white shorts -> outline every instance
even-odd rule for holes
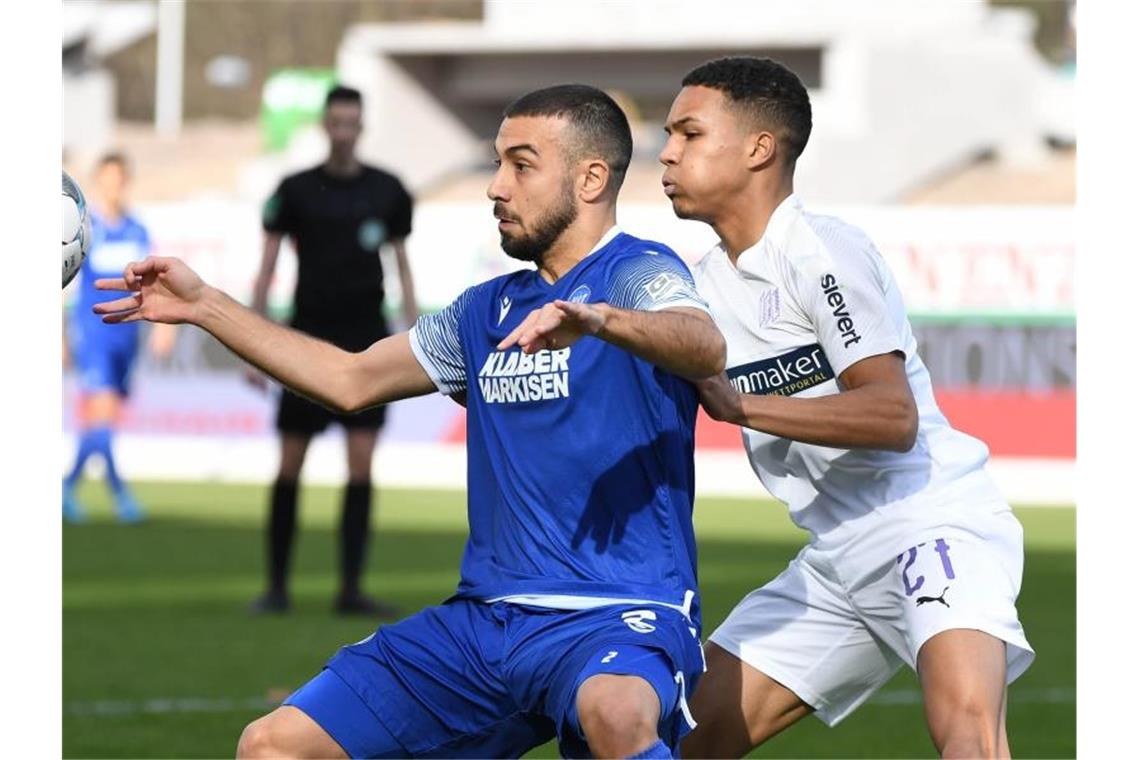
[[[808,545],[776,579],[745,596],[710,637],[711,641],[796,693],[827,725],[835,725],[865,701],[905,663],[914,668],[920,647],[933,636],[948,629],[977,629],[1007,642],[1007,684],[1026,671],[1035,656],[1020,625],[1015,605],[1022,578],[1023,559],[1022,528],[1011,512],[1006,510],[964,526],[931,528],[915,535],[913,546],[849,578],[840,577],[828,555]]]

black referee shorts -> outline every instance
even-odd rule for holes
[[[337,423],[347,430],[356,429],[380,430],[386,420],[386,405],[373,407],[355,414],[338,414],[284,388],[279,401],[276,419],[276,427],[279,432],[301,434],[312,436],[324,431],[330,423]],[[331,325],[293,324],[298,329],[351,351],[361,351],[389,334],[385,323],[361,325],[357,323],[352,325]]]
[[[382,405],[349,415],[338,414],[322,406],[297,395],[285,389],[280,398],[276,420],[276,427],[280,432],[310,435],[315,435],[325,430],[330,423],[337,423],[346,429],[366,429],[379,430],[384,424],[386,417],[386,406]]]

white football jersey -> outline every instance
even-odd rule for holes
[[[905,355],[905,368],[920,416],[916,445],[906,453],[865,449],[841,449],[801,443],[742,427],[744,446],[753,468],[768,491],[788,506],[793,521],[811,534],[813,544],[876,553],[901,551],[916,531],[952,520],[966,502],[990,509],[1005,508],[1003,499],[983,469],[989,453],[984,443],[952,428],[936,404],[929,375],[919,355],[899,290],[882,257],[866,234],[836,218],[807,213],[793,194],[777,207],[761,240],[741,254],[734,267],[722,246],[715,247],[694,267],[695,280],[728,344],[727,374],[736,388],[745,393],[813,398],[841,392],[838,377],[855,362],[874,355],[896,352]]]

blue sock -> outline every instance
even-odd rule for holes
[[[654,744],[631,756],[630,760],[666,758],[673,758],[673,754],[663,741],[659,739]]]
[[[68,485],[65,480],[62,497],[62,510],[64,519],[70,522],[83,522],[85,518],[84,510],[75,497],[73,487]]]
[[[75,461],[72,469],[65,479],[64,483],[66,488],[73,488],[81,476],[87,460],[96,450],[96,442],[95,429],[86,429],[80,435]]]
[[[108,427],[97,427],[90,430],[94,443],[94,450],[102,456],[105,462],[107,480],[112,492],[117,495],[123,492],[124,484],[117,471],[112,448],[112,430]]]

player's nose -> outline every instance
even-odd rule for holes
[[[509,201],[509,193],[504,183],[501,179],[501,172],[496,172],[488,186],[486,192],[487,197],[493,201]]]

